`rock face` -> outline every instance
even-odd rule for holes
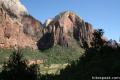
[[[20,0],[0,0],[0,5],[1,5],[8,11],[10,12],[8,13],[11,13],[17,16],[18,17],[23,16],[21,15],[27,14],[27,10],[24,6],[24,5],[21,4]]]
[[[114,40],[110,39],[112,40],[110,40],[106,42],[105,42],[104,46],[108,46],[116,49],[116,48],[120,46],[119,43],[118,43]]]
[[[37,34],[40,34],[41,32],[40,33],[41,29],[41,23],[39,22],[35,19],[29,16],[23,16],[22,15],[21,20],[19,18],[15,18],[11,17],[3,6],[0,6],[0,48],[15,48],[19,47],[26,48],[28,47],[33,49],[37,49],[37,45],[36,45],[38,38],[37,39]],[[21,22],[22,21],[24,22]]]
[[[21,4],[19,0],[0,0],[0,48],[13,48],[20,47],[24,48],[28,47],[34,49],[38,49],[36,48],[43,49],[47,49],[53,46],[58,45],[69,47],[84,47],[86,46],[91,47],[91,45],[90,43],[92,42],[93,34],[92,34],[94,30],[92,29],[92,25],[87,22],[85,22],[78,16],[74,13],[69,11],[63,12],[56,16],[54,17],[56,18],[46,20],[46,21],[43,26],[42,23],[37,20],[31,16],[27,13],[27,9]]]
[[[42,23],[37,20],[31,16],[29,15],[24,15],[22,18],[21,22],[23,25],[23,31],[26,35],[31,36],[34,40],[38,41],[39,39],[42,35],[42,25],[43,27]]]
[[[57,44],[68,47],[73,47],[77,45],[80,46],[84,47],[86,44],[89,48],[91,46],[90,43],[92,40],[93,36],[92,32],[93,33],[92,25],[86,22],[85,22],[79,17],[74,13],[72,12],[67,11],[62,13],[61,13],[54,18],[55,19],[47,20],[45,25],[46,25],[44,29],[44,36],[40,39],[39,44],[40,45],[38,45],[40,49],[45,49],[46,47],[46,49],[54,45],[58,45]]]

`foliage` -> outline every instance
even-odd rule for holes
[[[104,44],[103,41],[102,37],[104,33],[103,29],[98,29],[94,31],[93,35],[94,37],[93,38],[93,42],[92,43],[93,47],[97,48],[102,46]]]
[[[81,48],[73,49],[75,48],[69,48],[63,47],[56,45],[58,46],[54,46],[54,47],[47,50],[43,52],[46,56],[47,55],[48,60],[47,58],[47,60],[49,64],[56,63],[69,63],[74,60],[76,60],[80,57],[78,56],[81,56],[83,52],[83,49]]]
[[[90,49],[86,50],[85,55],[84,54],[81,58],[80,56],[80,59],[75,62],[74,62],[69,66],[65,69],[63,70],[61,70],[61,75],[60,73],[59,78],[58,80],[62,80],[60,79],[65,80],[91,80],[93,75],[93,77],[97,77],[104,76],[102,77],[111,76],[109,77],[115,76],[119,76],[120,72],[120,61],[119,63],[120,57],[120,47],[114,48],[108,46],[104,46],[99,49],[99,50],[95,48],[88,48]]]
[[[21,49],[21,51],[26,58],[26,59],[31,60],[45,60],[45,64],[58,64],[65,63],[69,63],[74,60],[77,60],[79,57],[80,56],[83,54],[84,50],[85,49],[79,48],[68,48],[57,45],[58,46],[55,46],[47,50],[43,51],[36,50],[26,49]],[[8,58],[10,55],[14,50],[8,49],[0,49],[0,56],[1,54],[0,59],[0,64],[3,64],[4,60],[8,59]]]
[[[20,50],[13,52],[12,56],[11,54],[8,61],[4,63],[2,71],[0,74],[0,80],[36,80],[38,76],[37,70],[38,72],[38,66],[35,64],[28,66],[27,64],[27,60],[23,58],[23,56]]]
[[[44,56],[42,56],[48,60],[50,64],[54,62],[55,63],[56,63],[55,60],[59,62],[61,62],[58,60],[64,61],[62,62],[66,62],[66,60],[75,60],[73,61],[72,61],[71,65],[69,65],[64,69],[61,70],[59,75],[45,74],[47,75],[39,75],[39,80],[90,80],[94,77],[113,77],[119,76],[120,72],[120,47],[118,43],[113,44],[115,45],[110,45],[112,44],[108,42],[104,43],[102,43],[102,37],[104,32],[102,31],[104,30],[97,30],[94,34],[94,40],[93,45],[94,43],[94,47],[88,48],[86,50],[84,54],[80,54],[79,51],[81,50],[78,51],[74,49],[69,49],[64,47],[56,46],[47,50],[43,51],[44,52],[40,51],[41,54],[44,54]],[[34,68],[29,70],[33,70],[33,72],[37,73],[34,66],[31,67]],[[6,68],[5,69],[3,68],[3,70],[10,70]],[[77,60],[76,56],[77,57],[78,55],[79,59]],[[74,57],[73,54],[74,54],[76,55]],[[23,69],[21,68],[23,71],[24,69],[23,67]],[[79,53],[79,54],[77,54],[75,53]],[[18,58],[17,58],[18,60],[20,59]],[[14,60],[12,60],[13,63]],[[5,64],[4,67],[6,66]],[[15,58],[11,58],[13,59]],[[10,60],[9,62],[11,62]],[[23,78],[22,80],[24,80]],[[70,59],[67,59],[68,58]],[[64,60],[65,58],[65,61]],[[8,72],[7,73],[8,75]]]
[[[0,49],[0,64],[1,64],[5,63],[3,62],[6,61],[6,58],[7,60],[10,55],[11,53],[12,55],[13,50],[9,49]]]
[[[70,64],[72,65],[68,65],[65,69],[61,70],[60,75],[48,75],[42,76],[42,78],[40,79],[47,80],[92,80],[92,77],[111,77],[109,78],[119,76],[120,72],[120,46],[118,46],[118,44],[111,46],[107,45],[98,45],[101,43],[99,43],[100,38],[95,39],[97,40],[95,45],[96,45],[98,46],[86,49],[85,53],[78,59],[80,60],[74,61]],[[100,36],[99,34],[98,36]],[[117,47],[115,46],[117,45]],[[111,78],[110,80],[112,80]]]

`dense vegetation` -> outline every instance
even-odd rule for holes
[[[75,48],[77,49],[72,48],[69,48],[63,47],[56,45],[58,46],[55,46],[47,50],[43,51],[36,50],[26,49],[21,49],[21,50],[23,54],[26,58],[26,59],[31,60],[45,60],[45,64],[54,64],[67,63],[71,62],[71,61],[79,59],[79,55],[80,57],[83,53],[85,51],[81,48]],[[1,65],[4,61],[4,60],[8,59],[8,58],[12,52],[15,50],[7,49],[8,50],[4,49],[0,49],[0,56],[1,54],[0,59],[0,63]]]
[[[4,63],[2,71],[0,74],[0,80],[37,80],[38,76],[38,72],[37,72],[39,68],[38,68],[37,64],[27,65],[27,61],[23,56],[23,55],[19,49],[18,51],[14,52],[12,53],[14,54],[11,54],[8,61]]]
[[[102,37],[104,32],[102,31],[104,30],[98,29],[100,30],[96,30],[94,34],[94,41],[90,44],[93,44],[93,47],[89,48],[86,48],[85,53],[80,56],[79,55],[79,59],[74,61],[64,69],[61,70],[59,75],[45,74],[47,75],[37,74],[33,74],[34,79],[30,78],[33,80],[93,80],[105,80],[102,78],[109,78],[109,80],[115,80],[114,77],[117,80],[119,80],[120,72],[120,48],[119,44],[115,42],[103,41]],[[50,59],[52,63],[56,59],[57,61],[56,57],[60,58],[62,61],[62,59],[59,55],[63,53],[57,54],[53,54],[50,55],[46,53],[52,53],[54,50],[55,49],[58,53],[61,48],[58,48],[58,52],[56,48],[45,51],[46,54],[49,55],[49,59],[51,55],[54,59],[55,58],[53,61]],[[38,72],[38,69],[36,68],[32,68],[33,72],[31,73]],[[13,64],[14,66],[13,61],[9,61],[11,60],[11,57],[8,59],[10,59],[7,64],[7,66],[10,62],[12,66]],[[7,67],[8,69],[11,74],[12,75],[14,74],[10,72],[13,70],[8,66]],[[9,73],[7,71],[7,74],[5,74],[1,73],[2,76],[8,76]],[[3,68],[2,72],[3,72],[7,69],[6,68],[4,65]],[[18,77],[15,79],[10,79],[13,80],[19,80]],[[16,71],[17,69],[16,67],[12,68]],[[21,73],[20,72],[21,76],[28,77],[26,76],[25,76]],[[2,79],[0,80],[6,80],[2,77],[1,77]],[[28,80],[28,78],[24,79],[21,80]],[[66,52],[65,54],[63,50],[63,52],[66,56],[67,54]],[[19,68],[21,71],[21,69],[23,70],[25,69]],[[68,58],[69,56],[71,56],[69,53]],[[53,55],[57,55],[54,57],[53,56]],[[16,64],[17,66],[20,64]],[[66,59],[68,59],[67,58],[63,58]],[[26,66],[25,66],[26,68],[28,67]],[[12,59],[14,58],[13,56]],[[69,50],[67,51],[69,52]],[[62,56],[64,56],[63,54]],[[74,60],[73,58],[72,60]],[[13,77],[15,77],[14,75]]]
[[[107,80],[109,79],[110,80],[119,80],[120,78],[119,79],[120,73],[120,47],[118,43],[114,43],[112,42],[109,44],[108,42],[104,42],[101,37],[103,36],[103,30],[99,29],[101,30],[97,30],[94,34],[94,42],[92,42],[93,46],[94,47],[86,49],[85,53],[78,59],[80,60],[74,61],[70,64],[72,65],[67,66],[65,69],[61,70],[60,75],[45,75],[45,76],[40,79],[42,80],[93,80],[91,79],[96,80],[103,80],[107,78]]]

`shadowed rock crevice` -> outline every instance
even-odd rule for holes
[[[92,41],[93,36],[92,32],[93,33],[92,25],[87,22],[83,22],[85,21],[83,20],[78,16],[74,13],[69,11],[64,11],[66,12],[63,12],[59,14],[54,18],[50,20],[46,20],[45,25],[48,25],[44,27],[45,33],[52,33],[53,36],[50,37],[53,37],[48,39],[53,39],[51,40],[50,41],[54,40],[53,41],[53,43],[51,44],[58,45],[59,45],[67,47],[77,46],[84,47],[85,44],[89,46],[87,47],[91,47],[90,41],[91,43]]]
[[[44,24],[44,25],[39,21],[35,19],[35,18],[28,14],[24,6],[19,1],[14,3],[20,4],[10,7],[6,5],[10,3],[5,3],[5,0],[1,0],[2,2],[0,5],[0,26],[0,48],[15,48],[15,46],[23,48],[42,49],[42,50],[47,49],[53,46],[58,45],[68,47],[86,47],[83,45],[88,45],[88,47],[91,47],[91,43],[93,38],[93,34],[92,34],[94,31],[91,24],[86,22],[78,16],[73,12],[69,11],[65,11],[59,14],[52,19],[48,19]],[[22,8],[22,10],[17,10],[13,8],[17,8],[15,7]],[[13,15],[13,14],[17,16],[18,17],[10,16]],[[15,0],[9,0],[12,1],[17,1]],[[10,11],[6,11],[6,9],[8,10]],[[3,4],[4,6],[4,7],[2,6]],[[13,13],[11,12],[14,11]],[[21,11],[22,13],[19,12]]]
[[[52,47],[54,44],[53,34],[51,33],[46,33],[37,43],[38,49],[43,50],[45,50]]]

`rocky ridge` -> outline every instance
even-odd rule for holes
[[[91,24],[87,22],[86,22],[74,13],[75,12],[67,11],[63,12],[54,17],[56,18],[46,20],[46,21],[43,26],[42,23],[34,18],[30,15],[27,13],[27,9],[21,4],[19,0],[1,0],[0,3],[0,48],[14,48],[18,47],[25,48],[40,49],[44,50],[56,45],[59,45],[67,47],[82,47],[86,46],[91,47],[91,45],[90,43],[92,42],[94,29],[93,29]],[[9,6],[13,5],[12,6],[12,7]]]
[[[52,19],[48,19],[45,23],[44,34],[43,38],[40,39],[39,44],[39,48],[42,49],[46,48],[46,49],[54,45],[60,45],[68,47],[72,47],[77,45],[83,47],[86,45],[89,47],[91,47],[90,41],[91,42],[92,42],[93,34],[92,34],[94,30],[92,29],[92,25],[90,23],[86,22],[83,21],[85,20],[83,20],[78,16],[74,13],[69,11],[66,11],[59,14],[60,15],[54,16],[56,17]]]
[[[0,6],[1,4],[4,8],[5,9],[8,11],[10,12],[8,13],[11,13],[18,17],[22,17],[21,16],[28,13],[27,10],[24,5],[21,4],[20,0],[0,0]]]
[[[36,36],[40,33],[41,29],[41,23],[37,20],[30,16],[25,14],[20,17],[21,18],[17,17],[13,17],[12,15],[9,15],[13,13],[9,13],[3,6],[4,5],[0,5],[0,48],[16,48],[20,47],[25,48],[29,47],[27,48],[37,49],[37,46],[36,45],[38,37]],[[26,21],[27,18],[28,18],[30,19]],[[17,16],[16,14],[13,15]],[[30,33],[31,31],[32,35]]]

